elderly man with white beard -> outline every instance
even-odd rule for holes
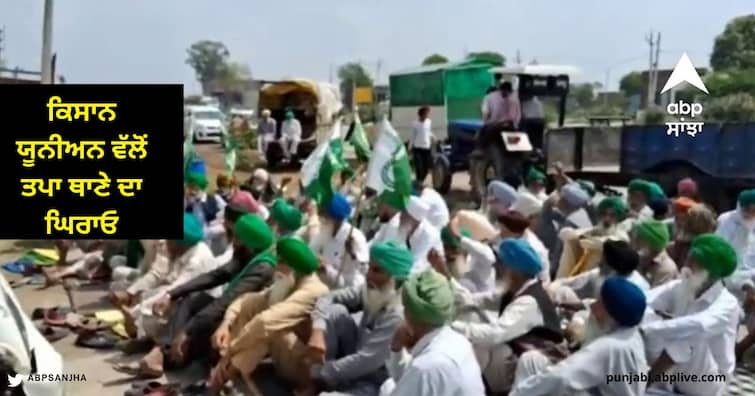
[[[441,238],[443,242],[446,266],[432,264],[438,271],[454,279],[469,292],[475,293],[488,291],[494,288],[495,280],[494,265],[496,260],[495,253],[492,247],[482,242],[477,241],[471,238],[467,230],[459,227],[458,221],[454,220],[441,231]],[[430,263],[440,258],[435,256],[436,251],[431,251]]]
[[[211,373],[209,382],[211,393],[217,396],[226,382],[240,376],[251,388],[255,388],[251,376],[264,358],[270,355],[276,370],[276,375],[296,388],[309,386],[308,377],[300,374],[307,371],[306,358],[310,316],[316,300],[329,291],[315,273],[319,265],[317,257],[302,239],[294,237],[279,239],[276,245],[277,262],[273,285],[259,292],[247,293],[238,298],[228,307],[223,321],[213,336],[213,344],[222,357]]]
[[[484,311],[482,321],[471,321],[457,320],[451,324],[452,328],[467,337],[473,345],[490,395],[507,394],[514,380],[514,370],[519,356],[528,350],[537,349],[556,360],[565,356],[567,352],[556,309],[538,276],[542,268],[538,255],[525,240],[511,238],[501,242],[498,253],[497,278],[503,280],[498,288],[489,292],[473,294],[460,303],[462,311],[471,307],[478,307]]]
[[[646,320],[641,329],[647,345],[648,360],[651,365],[648,395],[675,395],[698,396],[721,395],[725,392],[727,383],[735,369],[735,346],[741,310],[739,300],[726,289],[723,281],[733,273],[737,264],[736,252],[729,243],[717,235],[704,234],[695,238],[691,245],[687,261],[681,272],[681,278],[652,290],[648,303],[656,315],[658,320]],[[677,380],[672,383],[656,382],[657,377],[665,373]],[[707,376],[712,379],[722,375],[728,380],[693,381],[689,379],[694,374],[698,379]]]
[[[623,277],[608,277],[602,285],[599,298],[591,307],[591,315],[599,330],[591,339],[585,341],[581,349],[554,366],[547,356],[538,351],[525,352],[520,358],[517,366],[515,384],[509,396],[585,395],[638,396],[645,394],[646,382],[639,377],[630,381],[625,380],[625,376],[646,373],[648,368],[643,339],[638,327],[644,316],[646,308],[646,297],[642,290]]]
[[[366,396],[377,395],[382,384],[388,377],[385,366],[394,332],[403,320],[398,288],[410,273],[413,259],[410,252],[402,246],[390,242],[374,244],[370,249],[370,262],[366,285],[337,290],[319,299],[312,314],[312,333],[309,341],[310,357],[313,362],[310,372],[315,387],[305,394],[314,394],[314,390],[327,391],[319,395],[340,396]]]

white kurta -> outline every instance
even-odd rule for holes
[[[439,230],[430,224],[428,220],[422,220],[413,232],[408,236],[402,233],[400,229],[400,214],[398,214],[387,223],[382,225],[373,239],[370,243],[393,241],[406,247],[412,252],[413,260],[412,273],[419,273],[431,267],[427,258],[429,253],[432,249],[436,250],[439,254],[443,255],[444,250]]]
[[[529,229],[526,229],[522,239],[528,242],[530,246],[534,249],[540,259],[542,267],[539,277],[543,284],[543,285],[547,285],[551,282],[550,271],[549,251],[542,242],[536,235],[536,234]]]
[[[537,374],[525,378],[514,386],[509,396],[575,395],[579,392],[616,396],[643,396],[646,385],[644,381],[623,381],[618,378],[608,383],[609,376],[646,373],[649,369],[646,359],[643,338],[636,327],[622,328],[598,338],[557,364]]]
[[[363,233],[348,222],[343,222],[334,236],[321,232],[310,243],[312,250],[325,260],[326,272],[322,277],[323,282],[332,288],[340,288],[360,285],[364,283],[369,259],[369,248]],[[350,235],[351,239],[351,247],[355,257],[347,254],[346,243]]]
[[[755,227],[746,225],[738,209],[721,214],[718,219],[718,226],[716,233],[730,243],[735,250],[737,254],[738,263],[736,272],[728,279],[725,282],[731,291],[740,298],[742,286],[747,285],[755,287]]]
[[[425,203],[427,203],[430,209],[428,214],[427,219],[432,225],[440,230],[449,224],[450,218],[450,213],[445,200],[438,192],[430,188],[426,188],[422,191],[421,198]]]
[[[471,292],[475,293],[488,291],[493,289],[495,282],[495,272],[493,266],[497,260],[491,247],[483,243],[467,237],[461,237],[461,249],[467,253],[467,265],[468,271],[461,276],[458,281],[462,285]]]
[[[648,361],[651,365],[664,350],[675,363],[669,374],[679,373],[688,376],[694,374],[698,376],[724,374],[730,379],[735,369],[735,347],[741,309],[737,299],[725,288],[721,282],[717,282],[694,301],[690,301],[681,280],[675,280],[652,290],[649,300],[649,306],[655,311],[668,313],[673,319],[662,320],[658,318],[642,325],[642,329],[647,346]],[[713,396],[723,394],[727,385],[722,382],[678,382],[674,385],[687,396]]]
[[[390,395],[399,396],[479,396],[486,394],[480,370],[469,341],[459,334],[447,327],[443,327],[425,335],[412,349],[410,356],[405,350],[400,353],[392,353],[387,365],[390,374],[396,384]]]

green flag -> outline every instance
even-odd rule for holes
[[[406,200],[412,194],[412,171],[406,149],[399,136],[387,119],[380,123],[380,132],[370,159],[368,166],[366,186],[376,191],[378,195],[388,192],[397,199]]]
[[[343,159],[343,140],[341,134],[341,121],[337,120],[330,133],[329,138],[318,145],[318,146],[303,163],[301,171],[302,175],[301,180],[304,192],[307,196],[313,199],[320,205],[325,205],[334,196],[334,187],[332,181],[334,175],[338,172],[346,169],[347,165]]]
[[[354,127],[348,142],[354,147],[358,160],[362,162],[368,162],[370,157],[370,152],[371,150],[369,141],[363,125],[357,112],[355,114]]]

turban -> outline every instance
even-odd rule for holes
[[[205,190],[209,183],[207,178],[205,174],[191,171],[187,173],[185,179],[185,183],[190,186],[194,186],[200,188],[201,190]]]
[[[341,221],[345,220],[349,218],[351,214],[351,206],[346,198],[343,194],[337,193],[333,195],[333,196],[327,206],[327,214],[332,218],[337,221]]]
[[[430,209],[429,205],[420,198],[416,196],[410,196],[408,202],[406,209],[409,215],[417,221],[421,221],[427,216]]]
[[[610,209],[615,213],[619,220],[623,220],[626,216],[628,212],[627,206],[625,202],[622,198],[618,197],[608,197],[601,200],[598,206],[599,213],[603,214],[603,212]]]
[[[253,251],[259,251],[267,249],[273,245],[274,241],[273,232],[263,219],[254,214],[247,213],[243,215],[235,222],[234,231],[235,238],[239,240],[249,249]]]
[[[405,310],[413,322],[430,326],[441,326],[449,322],[454,317],[454,299],[452,286],[446,277],[429,268],[423,272],[410,276],[403,286],[402,299]]]
[[[648,203],[648,207],[653,211],[654,216],[664,218],[668,213],[669,208],[668,204],[668,200],[664,197],[665,198],[657,199],[657,198],[652,200]]]
[[[530,168],[526,176],[526,179],[527,183],[538,182],[542,182],[546,179],[546,175],[538,170],[534,167],[530,167]]]
[[[411,271],[413,261],[413,257],[410,251],[404,247],[392,242],[383,243],[379,242],[374,244],[370,248],[370,260],[378,265],[382,270],[390,275],[394,278],[399,280],[403,280],[407,278]]]
[[[245,212],[252,213],[256,213],[259,209],[259,205],[252,195],[248,191],[237,190],[231,197],[229,201],[229,205],[232,205],[238,208],[243,208]]]
[[[577,208],[581,207],[585,205],[589,202],[590,198],[589,194],[576,183],[571,183],[563,186],[560,192],[561,198],[565,200],[570,206]]]
[[[641,240],[648,244],[653,251],[660,252],[665,249],[669,242],[670,238],[668,227],[665,223],[653,220],[639,222],[635,228],[636,236]]]
[[[649,190],[650,188],[649,186],[649,182],[643,179],[634,179],[629,182],[627,189],[629,193],[635,192],[639,192],[643,194],[648,198],[650,194]]]
[[[596,193],[596,191],[594,183],[590,181],[581,179],[576,181],[577,184],[586,192],[587,192],[590,197],[593,197]]]
[[[697,202],[690,198],[686,197],[681,197],[676,199],[672,203],[674,213],[687,213],[689,209],[697,205]]]
[[[605,260],[605,264],[614,270],[620,275],[627,276],[631,274],[639,266],[639,255],[628,242],[621,240],[606,240],[603,244],[603,255]]]
[[[543,204],[541,201],[532,194],[528,192],[522,192],[514,203],[511,207],[511,210],[518,212],[522,214],[526,217],[530,217],[538,214],[541,212]]]
[[[462,227],[459,231],[461,236],[457,236],[453,234],[448,225],[441,230],[441,238],[444,245],[449,247],[458,249],[461,245],[461,237],[470,237],[470,232],[466,229]]]
[[[319,268],[319,262],[318,258],[306,242],[299,238],[295,237],[285,237],[278,240],[276,247],[276,251],[279,263],[283,262],[297,273],[308,275],[313,273]]]
[[[632,327],[638,325],[643,319],[647,304],[644,292],[637,286],[627,279],[616,276],[610,276],[603,282],[600,292],[600,298],[603,305],[611,317],[620,325],[624,327]]]
[[[294,118],[294,112],[291,110],[286,110],[285,115],[285,119],[289,120]]]
[[[696,195],[698,191],[698,187],[696,182],[690,178],[686,178],[679,181],[677,185],[677,191],[678,195],[682,196],[686,196],[688,197]]]
[[[183,224],[183,239],[177,242],[181,245],[186,246],[193,246],[203,240],[204,236],[203,227],[199,220],[192,214],[184,213]]]
[[[746,190],[741,192],[738,197],[738,203],[740,207],[745,207],[751,205],[755,205],[755,189],[749,189],[751,190]]]
[[[489,198],[493,198],[505,206],[509,207],[515,202],[518,197],[517,191],[510,185],[501,181],[495,180],[490,182],[487,188],[487,194]]]
[[[508,211],[497,216],[497,218],[499,223],[506,227],[510,231],[514,233],[521,234],[528,228],[530,224],[529,220],[523,214],[513,211]]]
[[[658,183],[652,182],[648,182],[648,199],[652,201],[653,200],[666,200],[666,195],[662,187]]]
[[[727,277],[733,273],[736,268],[737,262],[737,256],[733,247],[724,239],[714,234],[704,234],[698,236],[693,240],[688,254],[695,259],[710,275],[713,279],[722,279]]]
[[[198,159],[191,162],[187,170],[187,173],[196,173],[205,175],[207,174],[206,167],[204,161]]]
[[[273,203],[270,209],[270,217],[287,231],[297,231],[301,226],[303,216],[299,209],[287,203],[284,199],[278,198]]]
[[[407,205],[407,197],[395,192],[386,190],[378,197],[378,201],[396,210],[402,210],[406,209]]]
[[[253,172],[252,179],[257,179],[261,181],[268,181],[269,179],[269,174],[265,169],[259,168]]]
[[[526,240],[515,238],[511,238],[503,240],[499,247],[499,256],[500,260],[504,266],[514,270],[530,278],[536,277],[542,271],[542,264],[538,255]]]

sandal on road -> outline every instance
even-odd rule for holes
[[[163,372],[151,369],[141,362],[134,362],[130,363],[120,363],[113,365],[113,369],[119,372],[130,375],[136,378],[143,379],[155,379],[159,378],[163,376]]]

